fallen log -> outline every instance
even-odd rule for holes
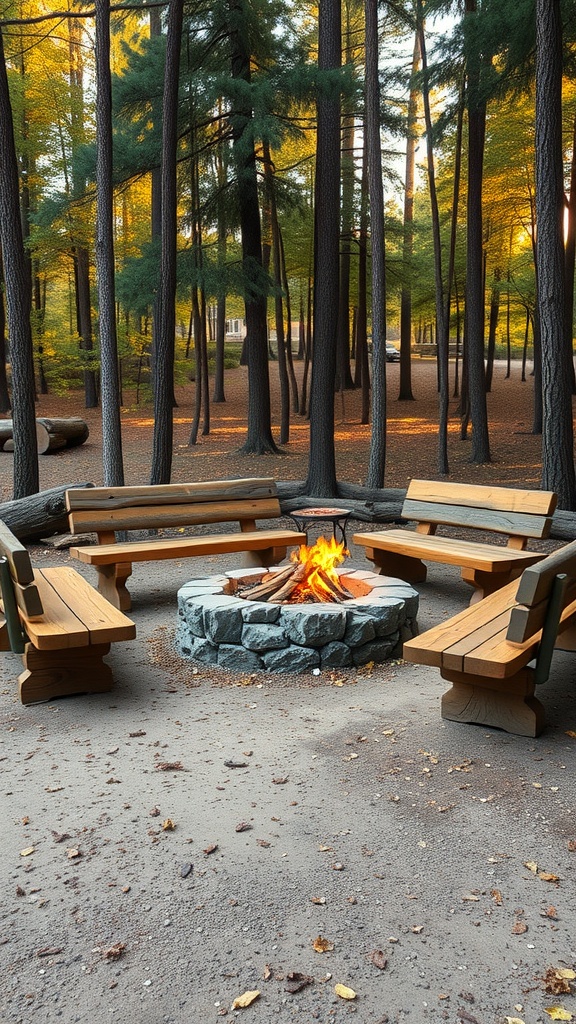
[[[54,418],[38,417],[36,423],[37,454],[45,454],[65,448],[71,448],[83,444],[89,436],[89,428],[85,421],[79,417],[63,418]],[[13,425],[13,420],[1,420],[0,425],[0,451],[14,452]]]
[[[31,541],[57,533],[65,533],[69,530],[65,498],[66,490],[81,487],[93,487],[93,483],[82,483],[80,484],[65,484],[22,498],[0,504],[0,518],[19,539]]]

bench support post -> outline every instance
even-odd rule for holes
[[[96,565],[98,585],[98,591],[116,608],[124,612],[130,611],[131,606],[131,597],[126,585],[126,581],[132,573],[132,567],[131,562],[107,565]]]
[[[533,670],[528,667],[519,671],[516,675],[506,679],[493,679],[445,669],[440,670],[442,677],[452,683],[452,687],[442,697],[441,714],[444,719],[465,723],[474,723],[502,729],[513,734],[534,737],[542,732],[545,722],[545,712],[541,703],[534,695],[535,680]]]
[[[472,605],[500,589],[521,576],[524,566],[517,569],[513,568],[504,573],[492,572],[484,571],[472,568],[462,567],[461,574],[463,580],[475,588],[469,603]]]
[[[372,561],[380,574],[398,578],[411,583],[419,583],[426,581],[427,567],[420,559],[390,552],[375,548],[366,547],[365,553],[368,560]]]
[[[110,651],[110,643],[77,648],[69,648],[58,650],[37,650],[31,643],[27,643],[23,656],[25,670],[19,677],[19,693],[22,704],[51,700],[56,697],[85,693],[107,692],[112,689],[113,682],[112,671],[102,658]]]
[[[265,549],[241,552],[241,568],[250,568],[267,567],[275,565],[282,561],[286,555],[287,547],[271,547]]]

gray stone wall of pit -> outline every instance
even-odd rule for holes
[[[178,610],[177,649],[183,658],[240,672],[268,671],[297,673],[317,668],[321,669],[360,666],[369,662],[381,663],[390,658],[401,657],[403,642],[417,634],[418,593],[408,584],[398,579],[382,576],[366,570],[339,570],[343,585],[348,581],[366,592],[340,604],[326,603],[279,604],[260,601],[251,601],[236,595],[238,587],[259,582],[267,568],[237,570],[189,582],[178,591]]]

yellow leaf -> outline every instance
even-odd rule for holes
[[[348,987],[341,984],[336,984],[334,990],[337,995],[342,998],[348,1000],[352,1000],[356,998],[356,992],[352,989]]]
[[[572,738],[576,738],[576,731],[571,730],[567,730],[565,734]]]
[[[573,969],[568,969],[556,968],[555,972],[558,977],[568,980],[576,980],[576,973]]]
[[[526,861],[528,862],[524,862],[524,866],[534,873],[536,873],[538,869],[538,866],[536,862],[532,861]]]
[[[25,857],[31,855],[35,850],[36,849],[32,846],[24,849],[20,851],[20,856]]]
[[[319,935],[312,943],[314,950],[320,953],[323,953],[327,951],[332,951],[334,948],[334,944],[329,940]]]
[[[539,871],[537,876],[542,880],[550,882],[555,882],[559,881],[559,876],[549,872]]]
[[[232,1005],[232,1009],[245,1008],[255,1001],[260,995],[260,990],[245,991],[243,994],[235,998]]]
[[[506,1016],[505,1019],[506,1024],[525,1024],[525,1022],[521,1019],[517,1017],[514,1017]]]
[[[573,1021],[573,1015],[569,1011],[562,1007],[558,1006],[548,1008],[544,1008],[546,1013],[550,1016],[552,1020],[569,1021]]]
[[[162,828],[164,831],[168,831],[175,830],[176,826],[173,820],[167,817],[162,823]]]

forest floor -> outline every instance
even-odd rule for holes
[[[4,653],[0,662],[0,801],[4,826],[0,838],[0,1024],[209,1024],[216,1021],[388,1024],[531,1024],[576,1019],[576,998],[565,972],[576,967],[573,920],[576,843],[576,673],[572,654],[559,653],[542,694],[548,726],[537,740],[440,719],[440,697],[446,686],[434,670],[401,662],[314,674],[236,674],[183,662],[175,654],[176,592],[188,579],[225,569],[222,557],[136,566],[130,582],[138,638],[115,646],[109,658],[117,682],[109,695],[79,696],[23,708],[15,694],[19,659]],[[191,402],[178,392],[174,480],[270,475],[279,480],[304,479],[307,467],[307,424],[295,423],[286,455],[255,458],[234,453],[244,436],[245,376],[241,369],[227,376],[227,404],[213,409],[212,433],[188,449]],[[530,434],[532,381],[504,380],[500,365],[489,401],[494,462],[483,467],[469,464],[469,441],[459,441],[458,419],[451,419],[450,455],[453,480],[538,487],[540,440]],[[389,366],[391,396],[386,486],[405,487],[410,477],[436,476],[436,396],[433,365],[415,363],[415,403],[396,403],[398,366]],[[40,458],[41,486],[102,480],[99,412],[85,412],[76,397],[40,399],[38,415],[82,415],[90,424],[90,439],[82,448]],[[465,607],[470,593],[455,569],[434,565],[419,590],[421,630]],[[357,395],[346,393],[337,425],[338,474],[343,481],[364,482],[369,432],[357,424]],[[146,483],[150,469],[151,410],[129,406],[122,412],[126,483]],[[34,544],[32,558],[41,566],[68,561],[68,551]],[[11,455],[0,454],[5,500],[10,496]],[[248,1007],[234,1009],[234,1000],[247,991],[261,993]],[[340,983],[355,991],[355,999],[343,999],[334,989]],[[362,552],[355,548],[350,563],[367,568]],[[76,565],[90,579],[91,567]]]

